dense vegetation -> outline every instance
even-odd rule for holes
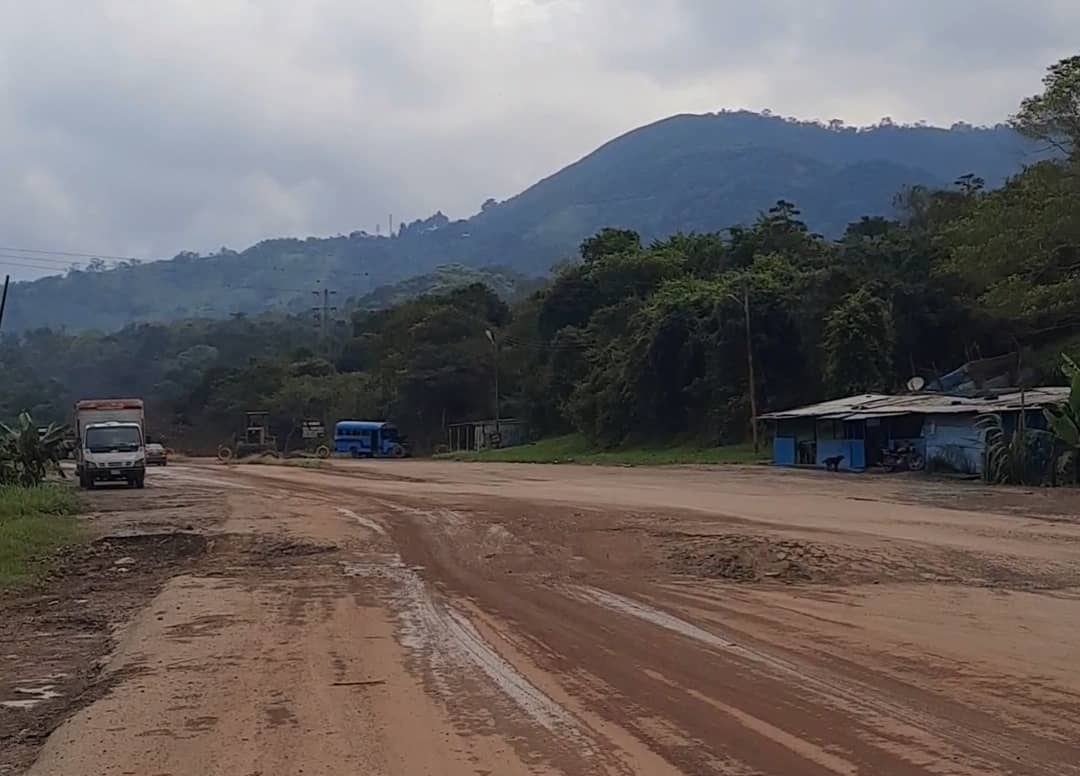
[[[294,443],[303,418],[379,417],[393,419],[424,449],[439,443],[446,422],[492,416],[494,409],[494,370],[498,362],[503,414],[528,419],[534,434],[581,433],[589,445],[607,447],[634,440],[690,439],[711,443],[743,441],[749,428],[751,388],[762,411],[859,391],[896,389],[915,372],[934,377],[968,359],[1023,350],[1031,380],[1060,382],[1059,355],[1080,344],[1080,57],[1053,67],[1043,93],[1024,102],[1014,122],[1017,129],[1059,149],[1056,159],[1037,162],[993,191],[969,174],[944,189],[912,186],[898,196],[898,218],[864,217],[833,240],[810,231],[796,205],[781,200],[747,226],[647,241],[634,231],[605,228],[581,244],[579,261],[565,265],[548,286],[511,305],[481,283],[421,297],[382,310],[354,309],[349,322],[318,336],[306,318],[274,316],[131,326],[109,335],[35,331],[3,341],[0,416],[30,407],[43,418],[60,419],[74,395],[141,394],[151,400],[150,417],[164,435],[208,445],[235,429],[245,409],[269,409],[278,435]],[[744,302],[748,302],[756,381],[750,386]]]
[[[208,257],[186,252],[165,263],[95,262],[65,275],[17,285],[10,301],[8,327],[17,330],[51,327],[114,329],[134,321],[160,321],[269,311],[299,314],[311,307],[311,291],[330,286],[341,302],[449,263],[481,268],[501,264],[527,276],[546,275],[553,264],[573,255],[582,239],[611,224],[638,231],[646,243],[678,233],[707,233],[750,221],[780,198],[799,203],[811,229],[836,238],[849,222],[866,215],[892,216],[895,192],[916,184],[936,189],[973,170],[995,188],[1041,152],[1006,126],[983,130],[960,124],[950,130],[896,126],[887,121],[868,129],[846,128],[837,121],[828,126],[742,112],[676,117],[630,132],[506,202],[488,201],[472,219],[452,222],[441,214],[403,225],[392,237],[359,232],[328,238],[266,240],[241,252],[224,249]],[[56,260],[37,256],[22,261],[50,263]]]

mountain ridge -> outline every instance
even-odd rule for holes
[[[907,186],[945,187],[964,174],[978,174],[992,188],[1043,155],[1008,127],[904,127],[888,124],[871,128],[840,128],[741,111],[673,116],[626,132],[504,202],[490,201],[471,218],[453,221],[440,214],[404,225],[392,236],[374,236],[358,231],[345,236],[265,239],[241,252],[227,251],[205,256],[185,252],[170,260],[95,272],[82,271],[15,284],[9,306],[8,332],[43,326],[112,329],[133,321],[157,321],[278,310],[296,312],[310,305],[310,293],[331,285],[341,298],[366,296],[379,288],[453,264],[474,268],[499,266],[524,276],[544,275],[555,262],[574,256],[581,240],[607,226],[635,229],[648,241],[679,232],[712,232],[748,222],[781,198],[795,203],[812,229],[832,236],[862,216],[891,215],[895,196]]]

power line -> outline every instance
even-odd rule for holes
[[[154,259],[79,251],[65,251],[9,246],[0,246],[0,259],[10,260],[2,263],[7,265],[33,269],[58,270],[69,270],[88,266],[95,260],[104,265],[102,269],[114,270],[120,268],[127,262],[146,265],[169,262],[177,257]],[[337,275],[364,278],[370,278],[370,272],[335,269],[332,274]],[[279,266],[268,267],[271,271],[288,272],[295,271],[304,272],[311,268],[306,266],[294,268]],[[341,257],[325,254],[315,258],[328,262]],[[159,272],[175,269],[158,266],[154,269]],[[210,254],[199,258],[215,258],[217,254]],[[305,291],[296,289],[297,294]]]
[[[370,277],[370,272],[350,272],[342,270],[334,270],[331,274],[338,275],[342,275],[364,277]],[[268,269],[275,271],[288,272],[295,271],[307,271],[308,267],[300,267],[296,268],[273,266]],[[328,259],[332,257],[329,256],[323,256],[322,258]]]
[[[262,285],[243,285],[223,284],[222,287],[237,290],[246,290],[269,291],[284,293],[289,293],[304,294],[308,293],[309,289],[304,289],[286,288]]]
[[[75,263],[88,263],[84,261],[72,262],[60,257],[69,257],[77,259],[99,259],[108,263],[131,262],[151,263],[161,261],[168,261],[177,257],[161,257],[153,258],[113,255],[94,252],[62,251],[4,246],[0,246],[0,252],[7,252],[11,258],[18,258],[31,259],[37,261],[61,264],[65,266]],[[367,276],[368,272],[341,272],[359,276]],[[290,271],[289,267],[280,267],[274,266],[274,270]],[[219,254],[200,255],[201,258],[213,258]],[[330,259],[335,258],[328,253],[318,258]],[[10,256],[10,254],[34,254],[30,256]]]
[[[120,256],[97,253],[76,252],[64,251],[57,251],[29,248],[10,247],[0,246],[0,251],[7,251],[19,253],[23,253],[38,254],[48,256],[57,256],[72,257],[92,259],[96,258],[104,260],[121,261],[154,261],[157,259],[149,259],[127,256]]]
[[[42,259],[31,257],[16,256],[0,253],[0,266],[10,266],[26,268],[59,271],[73,270],[84,271],[78,262],[65,262],[60,266],[41,263]],[[300,294],[306,294],[311,289],[286,288],[264,285],[235,285],[225,282],[222,287],[290,292]],[[183,267],[160,266],[155,268],[155,272],[163,272],[176,273],[185,271]],[[368,274],[366,273],[338,273],[331,274]]]
[[[69,259],[63,260],[46,257],[5,253],[0,253],[0,257],[6,258],[60,266],[65,268],[74,265],[86,263]]]
[[[71,270],[82,271],[90,267],[91,262],[83,262],[71,260],[62,261],[34,256],[28,256],[0,253],[0,259],[0,263],[16,266],[22,266],[62,272]],[[116,263],[111,266],[106,263],[102,270],[112,270],[125,268],[124,264]]]
[[[35,264],[7,261],[0,261],[0,266],[18,267],[51,271],[56,272],[60,272],[64,271],[64,268],[41,264]]]
[[[598,344],[596,339],[587,339],[578,343],[565,343],[561,344],[534,342],[527,342],[511,335],[503,335],[503,342],[511,347],[529,349],[540,351],[553,352],[582,352]]]
[[[281,293],[287,293],[304,294],[308,293],[309,289],[287,288],[273,286],[248,284],[242,285],[237,285],[226,283],[221,287],[236,290],[243,290],[266,291]],[[0,266],[4,266],[46,270],[51,270],[56,268],[43,265],[29,263],[0,260]]]

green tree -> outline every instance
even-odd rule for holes
[[[845,298],[829,312],[826,321],[823,345],[825,360],[825,381],[830,394],[836,396],[886,390],[891,387],[894,337],[894,332],[888,303],[875,294],[869,287],[864,287]]]
[[[934,271],[943,282],[956,288],[969,307],[976,308],[988,319],[988,330],[993,336],[987,343],[991,350],[1005,350],[1013,337],[1024,341],[1048,331],[1065,331],[1080,324],[1080,241],[1080,172],[1075,162],[1042,162],[1031,167],[1000,190],[981,195],[967,213],[940,227],[935,243],[946,251],[946,258]]]
[[[1043,82],[1044,88],[1042,93],[1026,98],[1010,122],[1013,127],[1022,133],[1038,140],[1045,142],[1066,154],[1074,154],[1080,146],[1080,55],[1061,60],[1050,67]]]
[[[635,253],[641,250],[642,246],[640,236],[636,231],[610,228],[605,228],[596,235],[585,239],[580,248],[580,254],[584,263],[592,263],[608,257]]]

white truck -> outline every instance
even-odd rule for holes
[[[144,402],[140,399],[98,399],[80,401],[75,404],[74,413],[76,474],[81,488],[92,488],[101,481],[126,481],[130,487],[143,488],[145,484],[146,464]]]

